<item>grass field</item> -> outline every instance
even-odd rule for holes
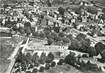
[[[5,72],[10,62],[6,59],[10,56],[11,52],[12,54],[13,49],[12,45],[9,44],[10,42],[9,43],[10,39],[0,39],[0,73],[1,73]]]
[[[11,61],[7,60],[8,58],[12,53],[13,52],[15,47],[19,41],[22,41],[20,39],[16,38],[0,38],[0,73],[4,73],[6,70],[10,62]]]

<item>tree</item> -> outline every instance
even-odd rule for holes
[[[45,38],[45,34],[42,32],[40,32],[39,35],[40,38]]]
[[[26,60],[27,64],[32,64],[32,57],[30,53],[27,53],[26,56]]]
[[[56,32],[52,32],[51,34],[52,38],[54,41],[58,41],[58,34]]]
[[[46,58],[46,63],[50,63],[54,60],[54,56],[51,51]]]
[[[54,62],[51,62],[51,67],[55,67],[56,66],[56,62],[52,61]]]
[[[32,56],[32,61],[35,65],[36,63],[39,64],[39,57],[37,53],[33,53],[35,54]]]
[[[99,17],[100,19],[105,20],[105,14],[101,14]]]
[[[61,15],[64,15],[65,9],[63,7],[59,7],[58,10]]]
[[[55,41],[53,39],[49,38],[48,37],[47,42],[48,44],[46,45],[50,45]]]
[[[105,63],[105,49],[101,54],[102,58],[97,60],[100,61],[98,62]]]
[[[25,32],[28,34],[26,35],[30,35],[32,31],[31,28],[32,30],[30,22],[26,22],[24,25]]]
[[[65,37],[63,37],[62,40],[64,44],[66,44],[70,42],[69,38]]]
[[[68,37],[66,38],[70,38],[68,39],[73,40],[73,38],[72,34],[70,34],[66,36]]]
[[[73,65],[73,67],[76,62],[75,53],[71,52],[69,52],[71,53],[67,55],[64,60],[66,64]]]
[[[87,11],[92,14],[97,14],[97,8],[93,7],[87,7]]]
[[[36,69],[37,68],[33,69],[32,73],[37,73],[39,71]]]
[[[50,27],[46,27],[45,29],[44,27],[44,32],[46,36],[51,33],[51,31]]]
[[[40,64],[44,64],[46,60],[46,53],[42,52],[42,53],[39,60]]]
[[[76,37],[76,39],[80,41],[81,40],[86,38],[86,35],[80,33],[80,35],[79,33]]]
[[[97,52],[97,55],[102,53],[105,49],[105,45],[100,42],[99,42],[95,44],[95,48]]]
[[[88,52],[90,57],[97,56],[97,53],[94,47],[88,47],[87,52],[87,54]]]
[[[51,0],[47,0],[47,3],[48,7],[51,7],[52,5],[50,1]]]
[[[64,37],[66,35],[62,32],[61,32],[57,35],[60,37]]]
[[[58,63],[56,64],[60,65],[63,65],[64,61],[64,59],[60,59]]]
[[[71,39],[71,44],[68,49],[71,50],[79,50],[80,49],[82,45],[79,40],[75,39],[73,39],[72,41]]]
[[[39,70],[39,72],[44,72],[44,68],[45,69],[42,65]]]
[[[81,48],[79,50],[82,52],[87,52],[88,48],[89,48],[91,43],[89,39],[82,39],[80,40],[81,46]]]

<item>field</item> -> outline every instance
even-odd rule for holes
[[[0,38],[0,73],[4,73],[6,70],[10,62],[11,61],[7,60],[14,50],[15,47],[20,40],[20,39],[14,37],[12,38]]]
[[[44,72],[46,73],[82,73],[82,72],[76,69],[72,66],[65,64],[66,65],[58,66],[47,71]]]

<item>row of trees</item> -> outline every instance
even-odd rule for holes
[[[84,0],[0,0],[0,3],[6,3],[11,2],[12,3],[19,2],[28,1],[26,2],[33,1],[31,2],[35,1],[34,2],[36,1],[45,2],[49,1],[53,3],[58,3],[71,2],[82,1]],[[105,2],[104,0],[85,0],[88,1],[92,1],[96,3],[99,3],[104,4]]]
[[[64,3],[66,1],[67,2],[74,1],[76,0],[1,0],[0,3],[2,2],[3,3],[9,3],[7,2],[12,3],[21,2],[26,1],[27,2],[31,1],[32,2],[39,1],[45,3],[49,1],[52,3]]]

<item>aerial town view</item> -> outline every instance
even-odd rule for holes
[[[105,73],[105,0],[0,0],[0,73]]]

